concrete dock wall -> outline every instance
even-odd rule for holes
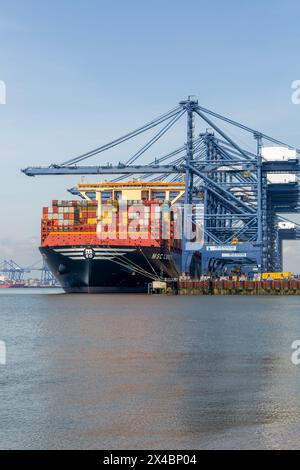
[[[173,288],[169,287],[165,293],[183,295],[300,295],[300,280],[296,279],[291,280],[278,280],[256,281],[232,281],[228,280],[194,281],[180,281],[178,285],[177,293]]]

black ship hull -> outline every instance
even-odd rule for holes
[[[116,246],[102,246],[89,247],[83,246],[69,247],[65,246],[41,247],[40,250],[52,273],[67,293],[142,293],[147,292],[149,283],[158,278],[177,278],[180,271],[181,253],[170,251],[166,249],[151,247]]]

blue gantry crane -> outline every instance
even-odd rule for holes
[[[47,167],[29,167],[22,170],[27,176],[48,175],[109,175],[117,181],[130,177],[138,176],[142,179],[162,180],[167,179],[174,181],[184,178],[185,184],[184,204],[191,205],[197,203],[203,205],[203,246],[197,249],[201,255],[201,273],[208,275],[219,276],[238,266],[247,274],[255,272],[282,271],[282,248],[283,240],[300,239],[300,227],[288,220],[284,214],[300,212],[300,205],[298,176],[300,169],[299,156],[300,150],[252,128],[200,106],[197,99],[190,95],[187,100],[181,101],[178,106],[131,132],[95,149],[59,164],[52,164]],[[155,131],[154,135],[139,149],[125,161],[116,165],[82,164],[87,160],[151,130]],[[144,155],[151,147],[174,127],[184,117],[186,121],[186,131],[185,144],[147,163],[144,159]],[[265,145],[278,146],[294,152],[288,158],[268,159],[264,156],[264,149]],[[182,273],[188,272],[193,252],[184,234],[182,248]],[[231,138],[231,131],[224,131],[224,127],[236,130],[240,134],[244,133],[254,142],[254,148],[250,150],[239,144],[239,138]],[[281,181],[272,179],[272,175],[287,175],[294,175],[294,180]],[[195,136],[195,125],[196,117],[204,125],[204,129]],[[69,191],[76,195],[76,187]]]
[[[6,280],[13,284],[22,285],[26,283],[25,275],[35,271],[40,273],[40,280],[41,285],[49,286],[53,286],[57,284],[57,283],[46,263],[44,259],[41,266],[41,260],[39,260],[28,267],[22,267],[13,260],[11,259],[9,260],[0,260],[0,275],[4,276]]]
[[[25,274],[30,272],[30,270],[26,268],[23,268],[17,264],[14,260],[10,259],[11,260],[0,260],[0,274],[4,275],[6,279],[13,283],[18,284],[20,284],[24,282],[24,278]]]
[[[34,263],[27,268],[29,272],[39,272],[40,274],[40,281],[41,285],[46,286],[53,286],[57,285],[57,281],[56,280],[52,274],[45,260],[43,258],[42,260],[42,264],[41,266],[41,261],[39,260]]]

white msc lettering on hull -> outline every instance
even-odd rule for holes
[[[161,260],[169,260],[171,259],[171,255],[170,254],[158,253],[153,253],[152,255],[152,259]]]

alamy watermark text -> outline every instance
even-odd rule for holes
[[[6,83],[2,80],[0,80],[0,104],[6,104]]]
[[[4,341],[0,340],[0,365],[6,365],[6,343]]]
[[[294,80],[292,83],[291,87],[293,91],[291,96],[291,100],[293,104],[297,105],[300,104],[300,80]]]

